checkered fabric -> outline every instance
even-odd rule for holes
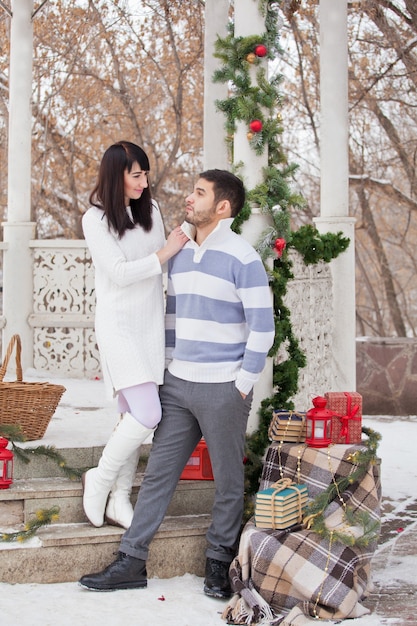
[[[222,616],[230,624],[279,624],[283,626],[301,626],[316,622],[314,618],[339,619],[360,617],[370,611],[360,603],[371,590],[371,559],[376,547],[375,541],[365,547],[349,546],[305,529],[277,531],[256,528],[251,519],[243,530],[238,555],[231,564],[230,575],[235,594]],[[309,448],[303,444],[279,444],[275,442],[268,449],[260,488],[264,489],[284,476],[296,482],[306,484],[312,499],[328,487],[334,479],[348,476],[356,470],[354,452],[366,449],[361,445],[333,445],[325,449]],[[340,494],[341,499],[354,511],[366,511],[373,520],[380,521],[380,504],[381,496],[378,464],[370,464],[364,477]],[[338,496],[325,510],[327,528],[345,531],[344,508]],[[362,528],[348,528],[355,536],[360,536]]]

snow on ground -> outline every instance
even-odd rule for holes
[[[227,624],[220,618],[226,602],[209,598],[203,594],[203,579],[188,574],[182,577],[165,580],[153,579],[149,580],[147,589],[103,593],[91,592],[79,587],[77,583],[51,584],[46,585],[34,584],[12,585],[0,582],[0,626],[101,626],[106,623],[115,626],[221,626]],[[60,445],[63,440],[68,447],[68,438],[64,433],[71,413],[71,445],[75,447],[88,440],[92,445],[99,445],[106,441],[115,423],[115,404],[104,396],[102,381],[68,380],[55,380],[68,388],[42,441],[46,445]],[[392,500],[394,510],[401,510],[409,501],[417,499],[417,468],[415,446],[417,431],[417,416],[405,418],[364,418],[364,424],[381,433],[382,437],[378,451],[382,461],[381,469],[383,498]],[[390,567],[390,571],[377,571],[373,578],[379,582],[396,580],[415,584],[415,558],[404,556]],[[381,626],[379,615],[372,614],[361,618],[339,622],[342,626]],[[102,420],[99,433],[95,421],[87,418],[95,413],[98,406]],[[399,625],[396,617],[384,616],[384,624]],[[80,410],[74,417],[74,406]],[[319,621],[324,624],[335,623]]]

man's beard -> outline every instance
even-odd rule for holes
[[[209,212],[207,212],[203,215],[193,213],[185,215],[184,221],[195,226],[196,227],[200,227],[208,225],[211,223],[215,214],[215,209],[213,209]]]

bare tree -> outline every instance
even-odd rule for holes
[[[417,152],[417,6],[414,0],[395,2],[388,0],[369,0],[349,4],[348,23],[349,58],[350,154],[350,213],[356,217],[357,297],[358,334],[387,336],[417,336],[417,286],[415,241],[417,234],[416,158]],[[319,215],[319,191],[320,109],[318,89],[319,81],[319,39],[318,2],[312,2],[294,13],[290,21],[284,23],[282,41],[285,52],[282,62],[278,67],[286,76],[284,83],[286,97],[282,114],[286,131],[283,137],[284,145],[300,166],[298,182],[305,196],[312,215]]]
[[[189,191],[202,159],[203,95],[200,78],[203,74],[203,49],[204,5],[192,0],[153,0],[131,3],[121,0],[49,0],[34,20],[32,218],[38,225],[38,237],[81,238],[80,217],[88,205],[88,196],[94,184],[100,159],[107,146],[120,139],[127,139],[142,145],[150,157],[153,195],[159,201],[169,229],[182,218],[184,197]],[[0,106],[6,107],[7,98],[8,48],[2,47],[0,55],[0,84],[5,86],[0,92]],[[0,152],[5,159],[4,126],[0,125]],[[8,30],[8,18],[3,16],[0,23],[1,35]]]

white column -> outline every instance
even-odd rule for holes
[[[257,155],[251,147],[247,136],[249,129],[244,123],[238,122],[234,140],[234,160],[236,164],[243,163],[243,167],[239,172],[242,176],[247,190],[251,190],[262,181],[262,169],[268,165],[267,149],[262,155]],[[235,0],[234,16],[236,37],[246,37],[257,34],[265,34],[265,21],[259,10],[260,3],[256,0]],[[273,360],[268,358],[263,372],[254,389],[254,397],[251,411],[248,422],[248,432],[250,433],[257,429],[259,424],[259,418],[257,414],[262,400],[273,395]],[[268,217],[261,213],[257,207],[252,207],[251,217],[242,225],[242,235],[255,247],[262,233],[269,224]],[[255,85],[256,79],[256,71],[259,65],[254,65],[251,69],[251,77]],[[267,67],[267,60],[260,61]]]
[[[205,7],[205,41],[204,64],[204,138],[203,165],[204,169],[218,168],[223,169],[229,169],[229,161],[225,133],[225,119],[224,114],[216,109],[215,100],[225,100],[228,95],[228,83],[215,83],[211,80],[215,71],[219,66],[221,62],[213,56],[217,36],[224,38],[227,34],[227,28],[229,8],[229,0],[206,0]]]
[[[349,123],[348,118],[348,54],[347,31],[347,0],[320,0],[320,87],[321,109],[321,217],[314,220],[320,232],[341,232],[351,240],[347,250],[331,262],[333,289],[333,308],[334,324],[332,340],[332,369],[334,376],[331,382],[332,390],[352,391],[356,389],[355,300],[355,259],[354,218],[349,217],[348,190],[349,177],[348,148]]]
[[[31,16],[33,8],[33,0],[12,0],[11,5],[12,16],[11,21],[9,89],[8,181],[8,206],[7,221],[3,225],[6,248],[4,255],[3,276],[3,312],[7,323],[3,332],[3,352],[7,346],[11,336],[16,333],[20,334],[22,341],[22,366],[24,370],[33,365],[33,333],[27,321],[33,307],[33,284],[32,257],[29,247],[29,241],[35,237],[35,224],[30,222],[31,212],[31,139],[32,119],[31,104],[32,80],[33,30]]]
[[[234,159],[235,163],[243,162],[242,174],[245,180],[245,184],[248,189],[252,189],[262,181],[262,168],[267,166],[268,160],[268,156],[266,151],[261,155],[257,155],[251,147],[247,137],[249,129],[244,123],[240,122],[237,125],[237,131],[234,138]],[[234,13],[235,23],[235,37],[246,37],[265,33],[265,25],[264,18],[260,12],[259,8],[260,2],[257,0],[236,0]],[[250,69],[251,77],[254,85],[256,82],[256,72],[259,66],[254,64]],[[261,63],[267,68],[267,60],[262,58]]]

